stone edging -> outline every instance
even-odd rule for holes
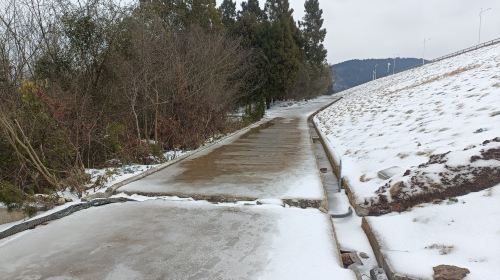
[[[62,218],[71,214],[78,211],[86,209],[92,207],[96,207],[113,203],[120,203],[130,201],[136,201],[131,199],[125,198],[108,198],[106,199],[98,199],[88,202],[81,203],[72,205],[68,207],[58,211],[42,217],[31,220],[29,220],[13,226],[1,232],[0,233],[0,239],[6,238],[15,234],[26,230],[35,228],[37,226],[48,222],[54,220]]]
[[[395,272],[383,253],[379,242],[371,226],[366,217],[363,217],[361,226],[367,237],[375,255],[378,265],[384,269],[389,280],[418,280],[420,279],[399,274]]]
[[[338,265],[342,266],[343,267],[341,254],[340,249],[340,245],[338,241],[338,238],[336,233],[335,226],[330,216],[328,214],[328,218],[327,218],[332,230],[332,237],[336,245],[337,250],[336,251],[337,258],[339,262]],[[312,123],[315,130],[318,132],[318,130],[315,124],[314,123],[313,118],[320,112],[337,102],[343,98],[339,97],[308,116],[307,120],[308,128],[311,129],[308,124]],[[324,207],[328,213],[328,202],[326,190],[324,186],[323,185],[324,197],[324,203],[323,201]],[[325,151],[326,154],[329,159],[329,153]],[[320,137],[319,136],[321,142],[322,140],[321,135]],[[324,149],[324,143],[323,145],[322,143],[323,147]],[[310,131],[309,129],[309,133],[310,135]],[[312,141],[312,139],[309,140]]]
[[[419,279],[412,278],[395,273],[390,265],[382,253],[380,245],[373,232],[366,218],[367,217],[362,217],[362,228],[366,235],[372,248],[376,258],[378,265],[384,269],[387,275],[390,280],[417,280]],[[322,145],[325,150],[328,159],[334,170],[334,173],[338,176],[340,172],[339,165],[336,161],[333,155],[333,152],[330,148],[325,141],[325,136],[318,128],[316,124],[312,119],[316,114],[311,116],[311,120],[316,130]],[[345,190],[350,203],[360,217],[361,215],[358,214],[363,214],[363,209],[359,209],[355,202],[355,197],[347,181],[345,180],[341,180],[342,186]],[[331,105],[341,99],[341,97],[330,104]],[[337,240],[336,240],[338,248],[340,248]],[[336,238],[335,229],[334,230],[335,239]],[[332,226],[334,229],[334,225],[332,221]]]
[[[320,141],[326,153],[328,159],[333,168],[333,170],[336,176],[339,177],[340,171],[340,164],[336,160],[331,149],[326,143],[326,137],[317,126],[313,120],[312,122],[317,132]],[[340,187],[344,189],[349,201],[349,202],[358,216],[365,216],[368,214],[368,210],[362,207],[356,203],[356,198],[354,193],[352,189],[347,180],[342,179]],[[342,97],[341,98],[335,101],[339,101]]]

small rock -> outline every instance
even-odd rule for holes
[[[342,262],[345,268],[346,268],[355,263],[353,259],[351,257],[350,253],[342,253],[341,256]]]
[[[385,272],[383,268],[372,268],[374,269],[370,270],[370,274],[371,278],[369,279],[378,280],[388,280],[388,279]]]
[[[466,277],[466,275],[470,273],[470,272],[467,268],[463,268],[451,265],[438,265],[440,266],[433,267],[434,273],[433,279],[436,280],[460,280]]]
[[[70,198],[65,198],[65,202],[71,202],[74,200]]]
[[[400,181],[394,184],[390,187],[389,192],[392,198],[396,198],[401,192],[403,187],[404,187],[404,183]]]
[[[87,196],[83,198],[82,197],[82,201],[90,201],[94,199],[104,198],[108,198],[109,196],[108,194],[100,192],[96,193],[95,193],[91,195]]]
[[[397,166],[392,166],[392,167],[384,169],[385,170],[379,170],[377,174],[380,179],[385,180],[389,179],[394,176],[402,172],[401,168]]]
[[[369,258],[368,254],[364,252],[360,252],[359,255],[360,257],[364,259],[368,259]]]
[[[59,205],[62,205],[66,203],[66,199],[62,197],[60,197],[57,199],[57,203],[55,204]]]

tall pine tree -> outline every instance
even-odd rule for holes
[[[270,94],[267,101],[277,98],[284,98],[292,88],[295,82],[301,61],[301,53],[299,43],[296,35],[297,27],[293,18],[293,9],[290,9],[288,0],[267,0],[265,7],[265,11],[268,18],[270,26],[268,29],[263,47],[270,64],[270,74],[268,83]]]
[[[263,10],[260,8],[258,0],[251,0],[241,3],[242,9],[238,12],[237,21],[234,30],[232,34],[241,39],[241,43],[243,47],[252,50],[252,54],[248,62],[253,65],[255,70],[250,72],[245,78],[245,91],[247,94],[242,98],[242,102],[246,107],[246,114],[252,120],[256,120],[261,118],[265,111],[265,98],[268,94],[267,82],[269,75],[269,65],[267,57],[262,48],[263,42],[263,35],[267,27],[266,18]]]
[[[188,18],[189,24],[194,24],[206,29],[219,29],[222,25],[222,21],[220,13],[217,8],[215,0],[187,0],[190,10]]]
[[[242,9],[240,13],[241,14],[249,13],[250,14],[254,15],[257,21],[262,21],[266,19],[264,11],[260,8],[259,1],[257,0],[248,0],[247,2],[243,1],[241,5]]]
[[[326,34],[326,29],[322,28],[324,21],[322,17],[323,11],[319,8],[319,4],[318,0],[306,0],[304,5],[305,9],[305,13],[303,20],[300,24],[303,39],[305,56],[306,60],[312,65],[318,68],[322,67],[326,61],[327,52],[323,44]]]
[[[236,7],[236,2],[235,2],[231,0],[224,0],[221,4],[219,8],[222,18],[222,22],[226,28],[230,30],[233,29],[234,25],[236,21],[237,12]]]

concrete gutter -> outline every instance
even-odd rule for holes
[[[319,129],[314,121],[312,122],[317,132],[320,141],[326,153],[328,159],[333,168],[335,174],[340,180],[340,186],[344,189],[350,203],[352,207],[358,216],[368,216],[368,210],[357,204],[355,195],[348,181],[343,179],[341,176],[341,163],[336,160],[334,156],[334,152],[326,142],[326,137]],[[342,97],[335,101],[338,102]]]
[[[336,251],[337,258],[339,261],[338,266],[343,267],[344,266],[342,262],[342,257],[340,249],[341,248],[336,232],[335,226],[331,218],[328,216],[328,220],[332,229],[333,239],[336,245],[337,250]],[[319,136],[318,130],[316,126],[313,121],[313,118],[320,112],[342,99],[342,97],[339,97],[308,116],[307,120],[308,126],[312,123],[315,130]],[[328,214],[329,205],[328,207],[328,197],[326,188],[323,185],[324,197],[325,197],[324,201],[324,205],[323,207]],[[310,140],[312,143],[312,147],[314,150],[314,142],[311,134]],[[330,162],[330,157],[329,153],[325,151],[327,156]],[[323,141],[320,135],[319,137],[320,141]],[[322,142],[322,144],[324,150],[324,145]],[[357,275],[356,277],[361,280]],[[320,173],[319,176],[323,176]]]
[[[383,253],[380,243],[375,234],[371,226],[366,217],[363,217],[361,226],[367,237],[377,260],[378,265],[384,269],[389,280],[419,280],[419,279],[400,274],[394,271],[392,267],[386,257]]]
[[[379,243],[366,217],[362,217],[362,223],[361,227],[366,235],[374,253],[379,267],[382,267],[390,280],[420,280],[409,277],[394,272],[391,266],[383,254]],[[326,143],[325,136],[318,128],[316,124],[312,119],[319,111],[310,117],[310,118],[319,137],[319,139],[333,168],[333,170],[337,177],[340,175],[340,163],[337,163],[333,155],[333,151],[331,149]],[[351,205],[356,211],[358,216],[364,216],[365,210],[357,206],[354,194],[351,190],[351,188],[346,180],[341,180],[341,186],[345,191]],[[331,218],[330,220],[335,234],[335,227]],[[338,102],[342,97],[329,104],[331,105],[336,102]],[[338,244],[338,240],[335,235],[338,248],[340,249],[340,244]],[[357,274],[357,277],[362,280],[362,276]],[[348,212],[353,212],[350,207]]]

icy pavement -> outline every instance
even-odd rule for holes
[[[134,279],[333,279],[354,279],[352,272],[340,268],[331,226],[326,215],[315,209],[284,208],[279,206],[268,206],[216,205],[201,201],[181,201],[150,200],[141,202],[131,202],[88,209],[0,242],[0,278],[5,279]]]
[[[325,97],[287,107],[279,106],[268,114],[269,120],[258,126],[228,139],[211,148],[187,158],[145,178],[119,188],[119,192],[161,195],[190,196],[204,198],[211,196],[220,196],[226,198],[240,198],[249,199],[270,198],[315,200],[320,201],[324,199],[324,192],[319,177],[318,170],[313,153],[307,122],[308,115],[333,101],[335,97]]]

